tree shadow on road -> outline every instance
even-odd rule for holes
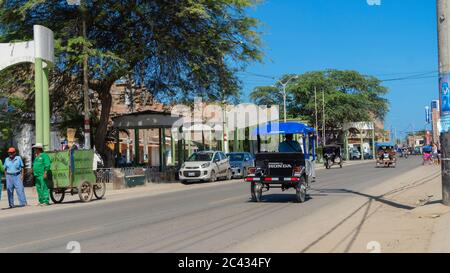
[[[334,250],[341,244],[345,242],[349,237],[350,239],[349,243],[346,246],[344,252],[348,253],[359,235],[363,226],[366,221],[374,212],[370,213],[370,208],[373,202],[376,201],[389,206],[396,208],[407,210],[411,210],[415,208],[415,207],[404,204],[399,203],[383,198],[387,194],[376,196],[367,194],[355,191],[346,189],[322,189],[318,190],[316,189],[317,192],[330,195],[335,194],[349,194],[361,196],[368,198],[366,202],[351,212],[339,222],[329,230],[302,250],[302,253],[306,252],[310,250],[326,238],[345,223],[355,216],[360,211],[365,210],[358,225],[345,236],[333,249]]]
[[[401,209],[410,210],[415,209],[416,207],[404,204],[399,203],[389,200],[385,199],[383,195],[376,196],[363,193],[351,190],[345,189],[324,189],[320,190],[316,190],[321,193],[331,194],[335,193],[340,194],[342,193],[347,194],[351,194],[365,197],[369,199],[369,200],[373,200],[390,206],[393,207]]]

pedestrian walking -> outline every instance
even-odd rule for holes
[[[4,172],[4,168],[1,158],[0,161],[0,199],[1,201],[2,193],[3,189],[2,178]]]
[[[4,167],[6,176],[6,183],[8,198],[9,208],[15,208],[14,201],[14,188],[16,191],[18,196],[19,202],[21,207],[27,206],[27,202],[26,198],[23,184],[24,172],[24,165],[21,157],[16,154],[16,149],[12,147],[8,149],[8,158],[5,159]]]
[[[436,144],[434,143],[433,142],[432,151],[432,156],[433,162],[435,165],[439,164],[439,157],[438,148]]]
[[[36,189],[38,194],[39,206],[45,206],[49,205],[49,192],[47,184],[47,181],[51,165],[51,161],[49,156],[43,151],[43,145],[37,142],[33,147],[35,154],[35,158],[33,164],[33,174],[35,179],[35,183]]]

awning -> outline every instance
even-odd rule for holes
[[[178,116],[174,116],[169,112],[165,112],[150,110],[144,111],[117,116],[112,118],[113,126],[114,128],[123,129],[149,129],[168,128],[172,128],[175,123],[183,117]]]

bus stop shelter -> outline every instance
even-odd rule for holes
[[[135,140],[134,138],[135,151],[139,151],[139,130],[154,129],[158,130],[159,134],[159,152],[160,172],[164,171],[166,167],[165,152],[165,142],[166,138],[165,129],[172,129],[176,123],[182,117],[178,116],[173,116],[170,112],[166,112],[149,110],[112,117],[113,127],[117,129],[115,151],[117,154],[119,147],[119,130],[134,130]],[[140,162],[139,152],[135,152],[134,157],[135,162]],[[175,146],[171,142],[171,147]],[[179,157],[182,154],[177,153]],[[181,160],[177,161],[181,163]],[[173,143],[172,135],[171,137]]]

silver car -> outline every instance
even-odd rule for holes
[[[232,173],[228,158],[226,156],[223,152],[219,151],[200,151],[202,152],[197,152],[191,155],[187,161],[182,165],[179,171],[179,178],[182,183],[193,181],[208,181],[213,182],[221,178],[228,180],[232,178]]]
[[[243,178],[247,176],[247,168],[250,167],[254,167],[254,158],[252,154],[247,152],[235,152],[233,153],[228,153],[227,155],[230,161],[231,169],[233,174],[233,178]]]

